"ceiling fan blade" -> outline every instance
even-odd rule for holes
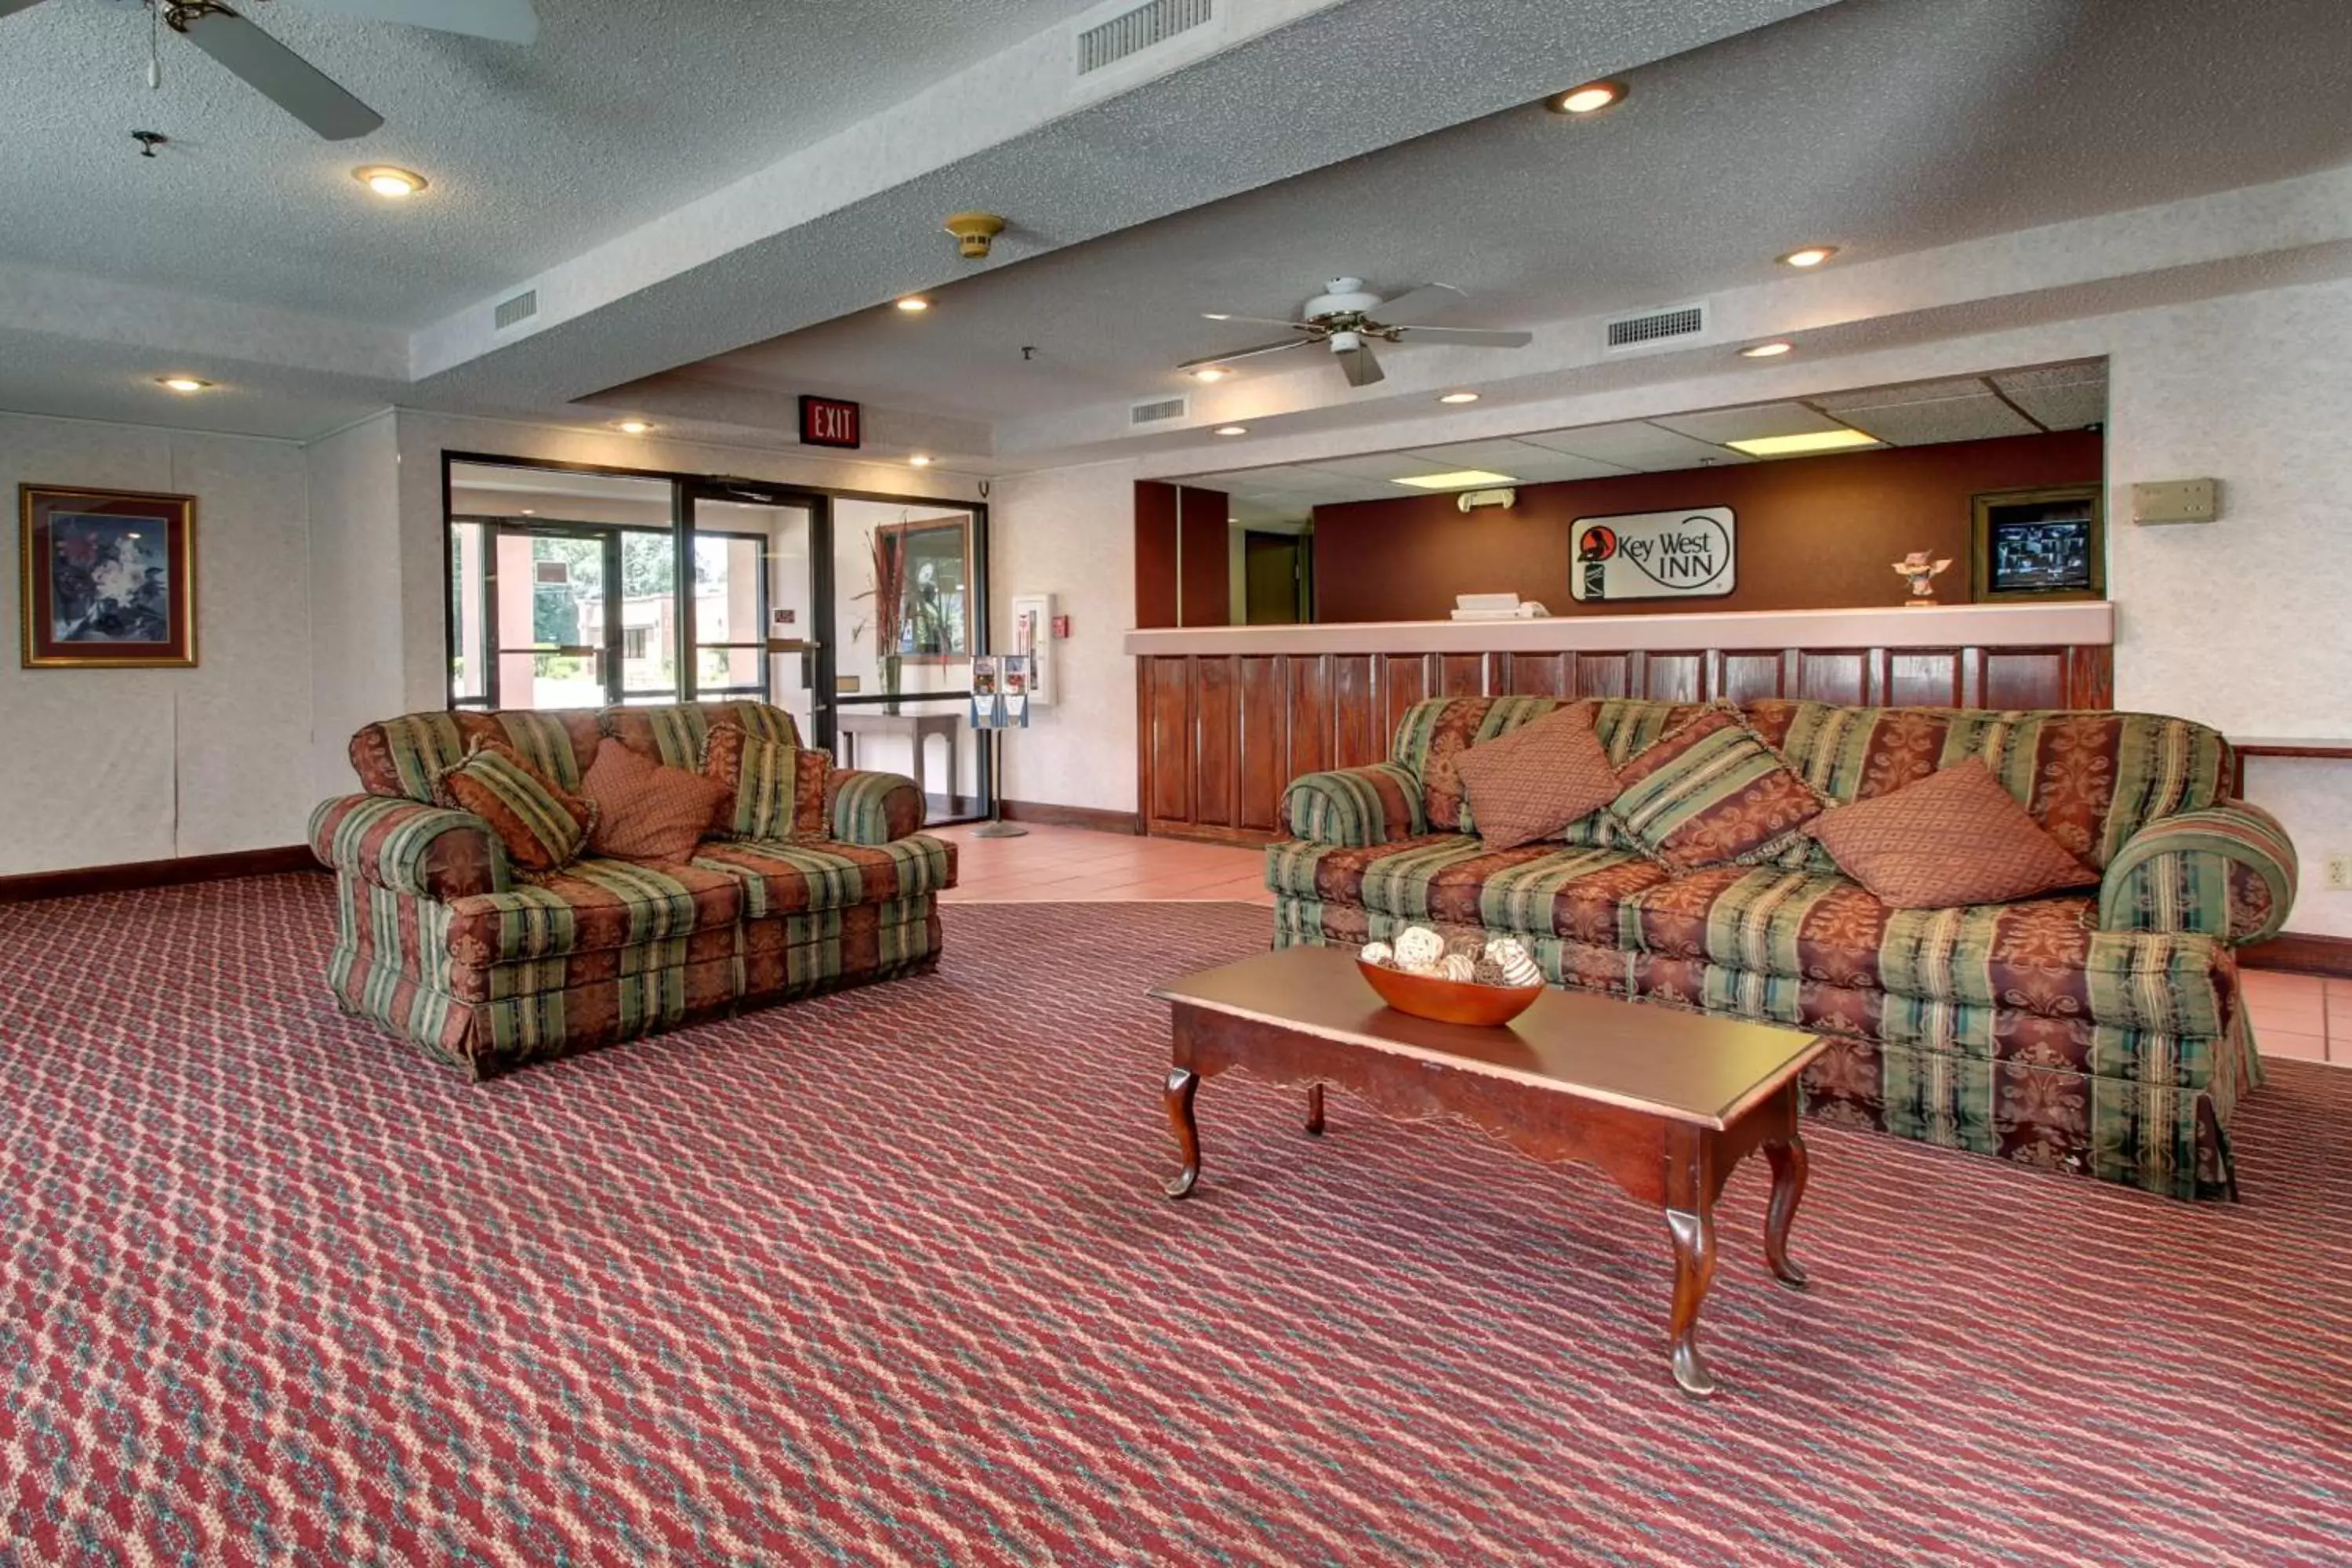
[[[233,12],[222,8],[189,21],[184,36],[214,58],[327,140],[339,141],[365,135],[383,126],[382,117],[262,29]]]
[[[1261,318],[1253,316],[1225,313],[1208,312],[1203,314],[1203,319],[1248,324],[1302,327],[1307,324],[1290,319]]]
[[[1303,335],[1283,341],[1257,345],[1228,353],[1206,356],[1184,362],[1176,368],[1189,370],[1210,365],[1219,365],[1239,360],[1301,346],[1318,340]]]
[[[1394,325],[1412,324],[1457,306],[1467,298],[1462,289],[1441,283],[1429,283],[1385,301],[1368,313],[1384,324]]]
[[[1349,385],[1359,388],[1375,384],[1384,379],[1384,373],[1368,342],[1355,349],[1338,352],[1337,355]]]
[[[540,26],[530,0],[304,0],[309,5],[367,19],[482,37],[524,46],[535,42]]]
[[[1532,342],[1533,334],[1528,331],[1419,326],[1406,329],[1411,341],[1441,339],[1446,343],[1459,346],[1524,347]]]

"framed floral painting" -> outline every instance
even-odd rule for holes
[[[197,663],[194,569],[195,500],[194,497],[25,484],[20,487],[23,662],[26,667],[192,667]]]

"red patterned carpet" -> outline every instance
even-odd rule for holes
[[[1698,1406],[1673,1392],[1661,1356],[1669,1266],[1662,1231],[1592,1174],[1539,1167],[1459,1126],[1386,1126],[1336,1095],[1328,1139],[1301,1137],[1294,1095],[1225,1078],[1201,1091],[1205,1181],[1191,1204],[1166,1203],[1158,975],[1259,947],[1266,914],[1233,905],[966,905],[949,911],[949,960],[938,976],[754,1016],[473,1088],[332,1010],[320,988],[329,886],[290,878],[1,910],[0,1562],[1022,1563],[2290,1563],[2352,1561],[2352,1074],[2290,1064],[2243,1110],[2243,1205],[2192,1207],[1858,1134],[1814,1131],[1814,1183],[1795,1238],[1816,1288],[1801,1296],[1771,1286],[1760,1261],[1761,1182],[1735,1180],[1706,1340],[1725,1395]]]

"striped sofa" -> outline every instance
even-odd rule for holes
[[[518,875],[482,818],[431,805],[433,774],[460,759],[478,734],[506,740],[553,780],[576,789],[598,747],[616,738],[670,764],[694,768],[711,724],[725,719],[758,736],[798,743],[793,716],[765,703],[737,702],[555,712],[423,712],[367,726],[352,740],[351,757],[364,793],[323,802],[310,824],[313,852],[337,873],[338,933],[328,980],[343,1008],[378,1022],[478,1079],[523,1065],[793,997],[921,973],[935,965],[941,938],[936,895],[955,883],[953,846],[919,832],[925,805],[912,782],[894,774],[841,769],[832,773],[831,838],[824,842],[703,841],[689,865],[651,865],[590,857],[536,881]]]
[[[1832,1042],[1803,1079],[1809,1111],[1825,1120],[2189,1197],[2234,1193],[2228,1127],[2236,1100],[2262,1079],[2233,950],[2274,932],[2294,900],[2295,856],[2275,820],[2227,795],[2231,758],[2221,735],[2186,721],[2134,713],[1850,708],[1811,701],[1759,701],[1742,709],[1748,722],[1818,788],[1839,802],[1870,798],[1969,756],[1980,756],[2047,830],[2104,877],[2096,890],[1957,910],[1891,910],[1847,878],[1808,839],[1767,863],[1675,876],[1633,848],[1601,812],[1571,826],[1560,840],[1496,853],[1485,848],[1452,765],[1457,752],[1553,709],[1553,698],[1424,700],[1403,715],[1388,762],[1296,779],[1284,799],[1289,839],[1268,847],[1266,880],[1276,895],[1276,944],[1365,942],[1418,921],[1520,935],[1556,984],[1801,1027]],[[1699,710],[1662,701],[1601,700],[1595,728],[1618,764]]]

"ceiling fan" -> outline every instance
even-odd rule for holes
[[[283,44],[219,0],[145,0],[158,26],[180,34],[326,140],[341,141],[368,134],[384,123],[382,117]],[[303,0],[306,5],[360,17],[524,45],[536,40],[538,23],[530,0]],[[28,9],[43,0],[0,0],[0,18]],[[151,86],[161,80],[157,66],[151,60]]]
[[[1426,320],[1460,303],[1465,297],[1461,289],[1439,283],[1425,284],[1388,300],[1366,290],[1363,279],[1343,277],[1328,281],[1325,293],[1306,301],[1296,321],[1223,313],[1208,313],[1207,320],[1286,326],[1297,336],[1185,362],[1179,368],[1190,373],[1309,344],[1328,344],[1350,385],[1362,388],[1385,378],[1371,344],[1375,340],[1393,344],[1428,341],[1461,346],[1522,348],[1533,340],[1530,332],[1426,325]]]

